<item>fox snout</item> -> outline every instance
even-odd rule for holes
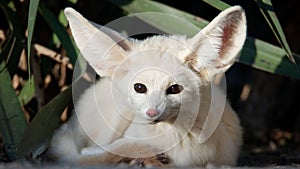
[[[155,124],[159,122],[160,121],[159,119],[162,113],[159,113],[159,111],[155,109],[151,108],[147,110],[146,113],[147,118],[148,116],[148,121],[150,121],[150,124]]]
[[[162,115],[165,110],[166,106],[166,99],[163,92],[159,90],[158,90],[151,92],[149,99],[148,97],[149,108],[146,112],[147,119],[154,120],[158,118]]]
[[[159,113],[154,109],[149,109],[146,113],[147,116],[151,118],[153,118],[159,115]]]

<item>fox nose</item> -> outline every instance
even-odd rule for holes
[[[154,109],[151,109],[147,110],[146,114],[147,116],[152,118],[157,116],[160,114]]]

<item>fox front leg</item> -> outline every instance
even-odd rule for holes
[[[95,164],[118,165],[135,166],[144,167],[166,167],[171,166],[170,159],[164,154],[157,154],[158,150],[148,145],[144,145],[139,143],[131,143],[125,139],[120,139],[109,145],[101,147],[94,146],[86,147],[81,150],[81,155],[80,164]]]
[[[171,163],[170,159],[164,154],[158,154],[158,155],[150,157],[140,158],[125,158],[120,161],[120,164],[131,166],[135,166],[148,168],[159,167],[172,167],[173,165]]]
[[[156,167],[171,167],[173,166],[169,158],[164,154],[159,154],[155,156],[149,157],[137,158],[133,158],[120,156],[107,152],[100,154],[94,155],[96,154],[90,155],[81,156],[80,161],[79,159],[79,164],[84,165],[103,165],[122,166],[141,167],[145,168]]]
[[[91,147],[86,147],[82,149],[80,154],[83,156],[98,156],[103,154],[107,152],[100,147],[98,146],[89,146]]]

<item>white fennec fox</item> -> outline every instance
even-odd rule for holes
[[[86,60],[101,77],[99,81],[86,90],[75,106],[75,113],[67,122],[56,131],[50,145],[49,152],[60,161],[82,164],[114,164],[131,159],[138,159],[145,165],[152,162],[154,163],[149,165],[163,166],[163,162],[155,156],[162,154],[169,160],[168,164],[172,166],[204,166],[208,164],[221,165],[235,165],[242,142],[242,133],[238,117],[230,106],[225,100],[222,108],[221,103],[226,94],[211,84],[216,74],[223,73],[233,64],[244,43],[246,36],[246,21],[245,14],[242,8],[238,6],[228,8],[222,12],[208,25],[192,38],[176,35],[169,36],[161,35],[150,37],[144,40],[124,39],[117,41],[116,37],[122,37],[115,32],[97,28],[77,12],[70,8],[65,8],[65,14],[69,22],[73,36],[78,47]],[[218,121],[218,110],[222,114]]]

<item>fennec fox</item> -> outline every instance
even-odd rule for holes
[[[234,62],[244,43],[246,36],[246,21],[245,14],[242,8],[238,6],[228,8],[222,12],[208,25],[192,38],[176,35],[169,36],[165,35],[158,35],[142,40],[127,39],[115,40],[122,36],[111,30],[97,28],[72,8],[65,8],[65,14],[69,22],[72,33],[76,43],[84,57],[97,74],[101,76],[100,80],[86,90],[79,100],[75,107],[75,112],[68,122],[59,128],[54,135],[48,151],[60,161],[81,164],[116,164],[129,159],[141,161],[146,164],[153,162],[152,165],[163,166],[163,161],[154,162],[157,155],[162,154],[169,160],[168,165],[182,167],[206,166],[207,164],[222,165],[235,165],[242,142],[242,133],[238,117],[225,99],[223,107],[219,104],[226,93],[212,85],[215,75],[225,72]],[[220,121],[218,120],[217,111],[221,111]]]

